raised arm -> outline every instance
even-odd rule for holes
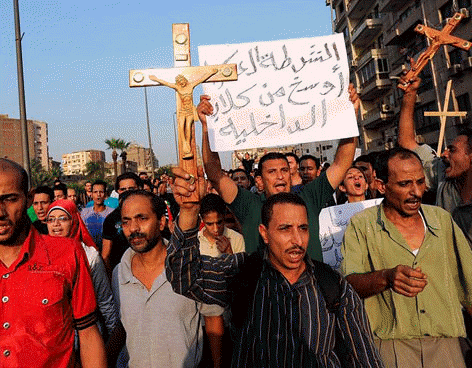
[[[199,188],[201,196],[204,191],[203,171],[199,169],[198,185],[192,184],[188,181],[189,175],[179,167],[173,170],[176,179],[172,187],[175,199],[180,206],[180,213],[173,233],[167,248],[166,271],[167,277],[175,292],[195,300],[208,304],[217,304],[226,307],[232,299],[227,287],[227,282],[237,271],[241,262],[243,262],[246,256],[243,252],[233,255],[226,255],[216,258],[201,256],[199,251],[198,232],[198,216],[200,204],[196,203],[183,202],[182,198]]]
[[[203,94],[200,98],[200,102],[197,108],[198,115],[202,125],[202,155],[204,166],[208,179],[226,203],[232,203],[236,197],[238,190],[238,188],[234,181],[223,173],[220,160],[218,153],[211,151],[209,141],[207,121],[206,116],[213,114],[213,108],[209,100],[211,98]]]
[[[234,151],[235,155],[238,160],[242,162],[243,158],[243,156],[239,153],[236,151]]]
[[[149,78],[150,79],[165,86],[175,89],[177,89],[177,85],[172,83],[170,83],[164,80],[160,79],[153,75],[150,75]]]
[[[358,141],[357,136],[340,140],[334,160],[331,166],[327,169],[326,174],[329,182],[333,188],[337,188],[342,181],[348,168],[352,165],[353,160]],[[349,84],[349,97],[354,106],[357,117],[360,106],[360,99],[353,84]]]
[[[398,142],[399,146],[412,150],[418,147],[416,140],[414,114],[414,110],[417,96],[417,92],[421,82],[420,78],[417,77],[409,81],[408,86],[404,92],[401,108],[398,129]],[[399,82],[399,84],[403,84],[407,81],[402,77]],[[411,66],[414,67],[414,62],[412,58]]]

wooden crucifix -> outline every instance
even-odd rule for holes
[[[435,117],[439,116],[441,125],[440,128],[440,132],[437,151],[438,156],[440,156],[442,152],[443,145],[445,133],[446,121],[447,117],[466,117],[468,112],[454,111],[448,111],[449,102],[452,89],[452,80],[449,80],[447,84],[445,100],[443,109],[441,107],[439,112],[428,111],[424,112],[424,116]]]
[[[197,176],[197,160],[194,123],[199,119],[193,101],[193,89],[198,85],[205,82],[221,82],[237,80],[237,69],[236,64],[226,64],[210,66],[203,66],[191,67],[189,23],[179,23],[172,26],[174,50],[174,68],[160,69],[129,70],[129,87],[136,87],[157,86],[162,85],[172,88],[176,91],[178,140],[179,144],[179,166],[189,173],[193,181]],[[200,201],[196,190],[192,196],[183,200],[190,202]],[[170,82],[175,79],[175,83]]]
[[[457,27],[460,22],[465,16],[461,13],[456,13],[447,23],[444,28],[440,31],[421,24],[418,24],[415,29],[416,32],[425,35],[430,41],[430,45],[419,57],[414,66],[406,75],[406,80],[408,81],[419,75],[419,74],[433,57],[442,45],[451,45],[465,50],[469,50],[472,44],[468,41],[451,35],[452,31]],[[399,84],[398,87],[404,90],[408,87],[408,82],[405,84]]]

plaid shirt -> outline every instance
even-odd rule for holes
[[[363,306],[358,296],[343,278],[341,282],[341,302],[335,313],[329,312],[313,273],[313,263],[307,258],[305,271],[296,283],[292,285],[265,260],[252,300],[249,304],[248,314],[242,326],[235,329],[232,367],[340,367],[343,357],[338,357],[334,350],[336,330],[344,340],[349,352],[354,358],[356,367],[384,367],[374,345],[372,335]],[[248,257],[247,253],[239,253],[215,258],[200,256],[196,229],[183,233],[177,225],[168,247],[167,276],[176,292],[205,303],[236,307],[238,302],[233,296],[228,287],[231,280]]]

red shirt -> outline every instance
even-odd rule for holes
[[[96,321],[95,311],[96,304],[93,286],[85,254],[80,244],[71,238],[57,238],[40,235],[32,225],[30,232],[21,249],[18,259],[8,268],[0,261],[0,367],[55,367],[73,367],[75,360],[73,350],[74,328],[83,329],[93,325]]]

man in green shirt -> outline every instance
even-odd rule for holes
[[[378,167],[377,176],[385,193],[383,204],[368,209],[352,217],[344,236],[342,248],[343,256],[342,271],[347,279],[365,302],[366,309],[375,338],[386,367],[465,367],[459,344],[458,337],[466,335],[461,310],[464,305],[472,313],[472,252],[462,232],[452,219],[449,213],[438,207],[422,205],[421,200],[426,188],[425,177],[421,161],[414,152],[403,148],[396,148],[386,152]]]
[[[261,196],[238,187],[231,178],[223,174],[218,153],[212,152],[209,144],[208,131],[206,116],[212,114],[213,109],[208,96],[201,96],[199,105],[197,109],[202,126],[202,154],[205,171],[211,183],[231,209],[236,217],[242,225],[246,248],[246,252],[251,253],[265,244],[259,235],[258,228],[261,223],[261,208],[267,197],[282,192],[290,192],[291,186],[290,168],[285,154],[272,152],[262,157],[259,162],[265,192]],[[322,262],[321,246],[318,235],[319,229],[318,217],[323,206],[330,198],[335,189],[342,181],[347,170],[351,166],[357,144],[357,137],[341,139],[333,164],[325,173],[304,187],[299,194],[307,204],[309,221],[309,228],[311,235],[307,254],[312,258]],[[350,98],[357,113],[359,109],[360,100],[352,83],[349,87]]]

